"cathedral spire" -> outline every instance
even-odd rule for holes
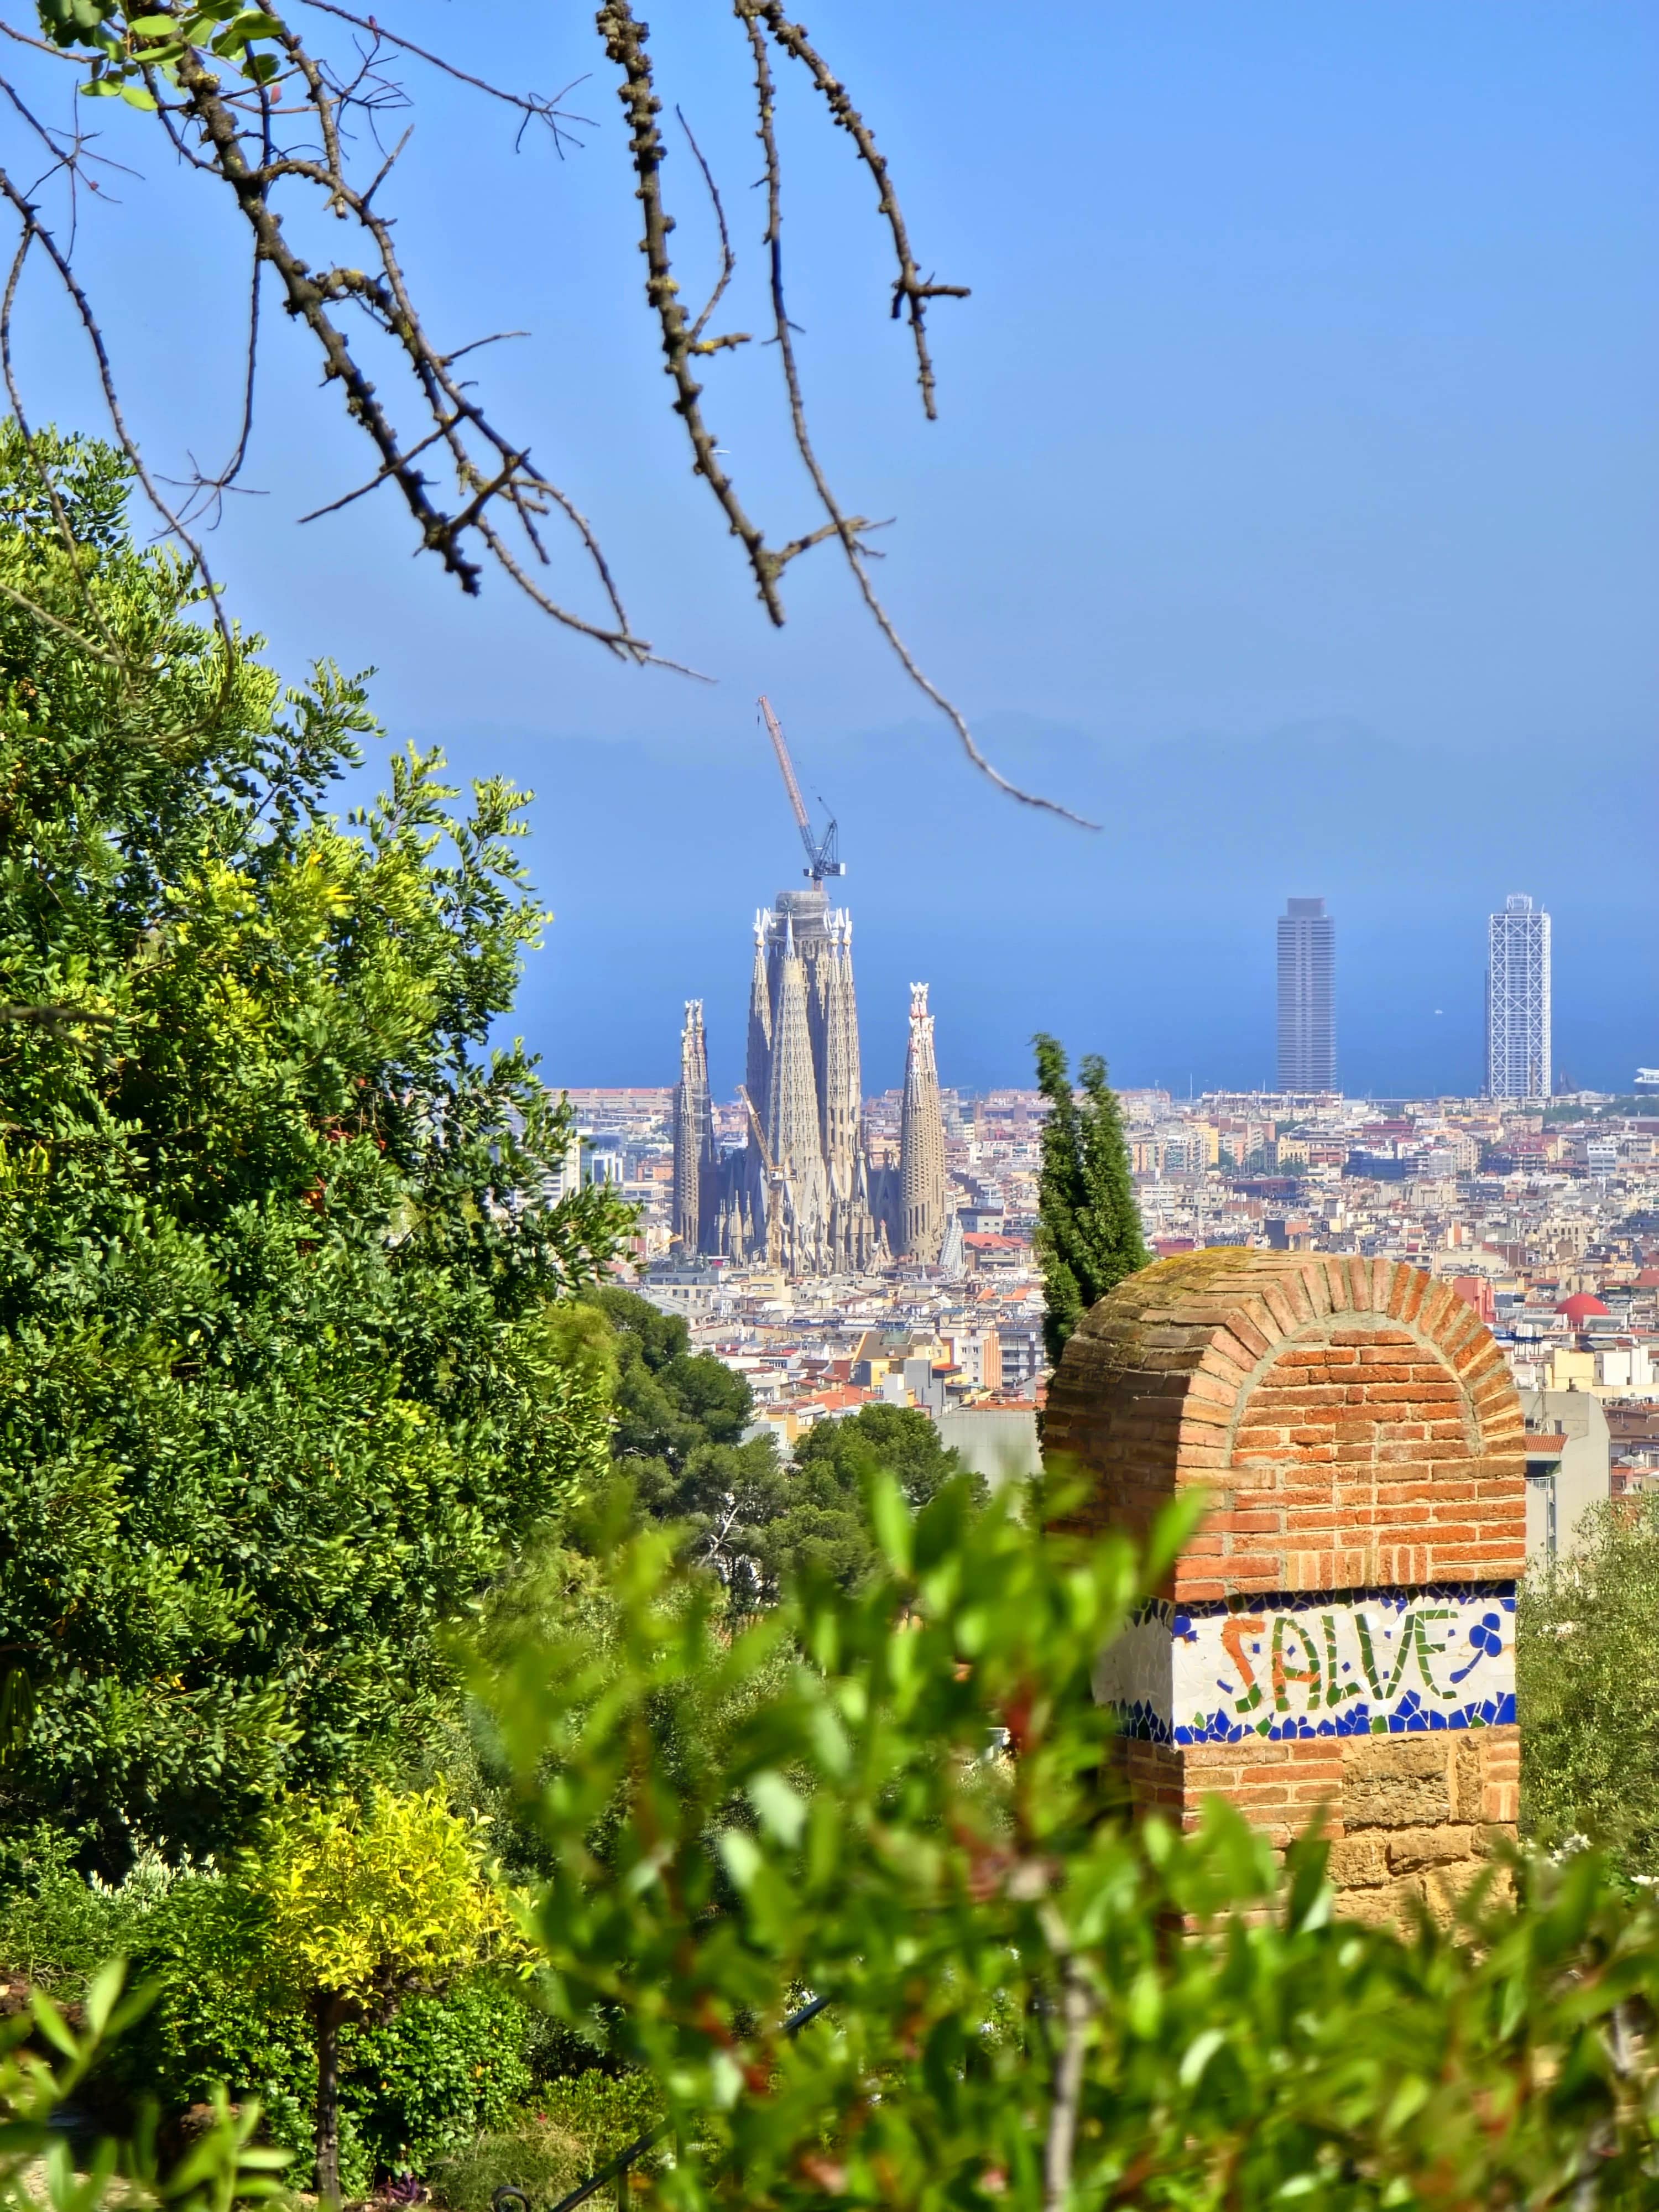
[[[823,977],[821,1134],[832,1212],[832,1233],[837,1267],[855,1267],[867,1257],[868,1238],[859,1234],[856,1166],[861,1119],[861,1070],[850,947],[850,918],[843,912],[830,915],[827,948],[822,958]]]
[[[714,1181],[717,1171],[702,1000],[686,1001],[681,1042],[680,1077],[673,1098],[673,1237],[688,1255],[701,1250],[716,1230]]]
[[[786,911],[782,953],[778,970],[767,1117],[768,1146],[784,1187],[786,1262],[793,1274],[824,1271],[828,1198],[809,1011],[806,966],[796,947],[792,916]]]
[[[927,983],[913,983],[901,1127],[901,1164],[902,1256],[929,1267],[938,1263],[944,1238],[946,1211],[943,1117],[934,1048],[933,1018],[928,1011]]]
[[[897,1238],[896,1220],[885,1236],[875,1217],[878,1202],[896,1212],[896,1171],[890,1172],[878,1196],[864,1150],[860,1060],[848,914],[830,907],[821,882],[785,892],[755,917],[744,1085],[755,1112],[742,1148],[715,1160],[699,1224],[704,1249],[754,1260],[764,1249],[794,1275],[851,1272],[882,1261]]]

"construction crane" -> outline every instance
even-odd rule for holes
[[[756,1142],[765,1170],[767,1190],[766,1224],[768,1266],[775,1268],[782,1263],[782,1217],[786,1190],[786,1178],[773,1159],[757,1111],[745,1085],[738,1085],[737,1092],[747,1110]]]
[[[815,838],[783,733],[768,698],[763,695],[757,702],[773,745],[809,862],[804,872],[816,885],[828,877],[843,876],[847,871],[837,853],[838,829],[835,818],[830,815],[823,838]]]

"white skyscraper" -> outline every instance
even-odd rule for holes
[[[1546,1099],[1551,1093],[1551,917],[1524,894],[1508,896],[1504,911],[1490,915],[1487,998],[1487,1091],[1493,1098]]]

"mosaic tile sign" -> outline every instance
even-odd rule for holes
[[[1127,1734],[1176,1745],[1468,1729],[1515,1723],[1515,1585],[1504,1583],[1261,1595],[1207,1605],[1148,1603],[1101,1656],[1094,1676],[1097,1698],[1116,1708]]]

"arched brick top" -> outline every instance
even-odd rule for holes
[[[1419,1269],[1383,1261],[1218,1248],[1162,1261],[1130,1278],[1092,1310],[1068,1344],[1050,1390],[1044,1426],[1045,1455],[1069,1460],[1094,1480],[1080,1523],[1142,1532],[1175,1490],[1201,1484],[1214,1492],[1214,1508],[1176,1565],[1171,1595],[1195,1601],[1237,1593],[1358,1589],[1380,1585],[1508,1581],[1521,1574],[1524,1554],[1524,1431],[1519,1402],[1500,1351],[1472,1309]]]

